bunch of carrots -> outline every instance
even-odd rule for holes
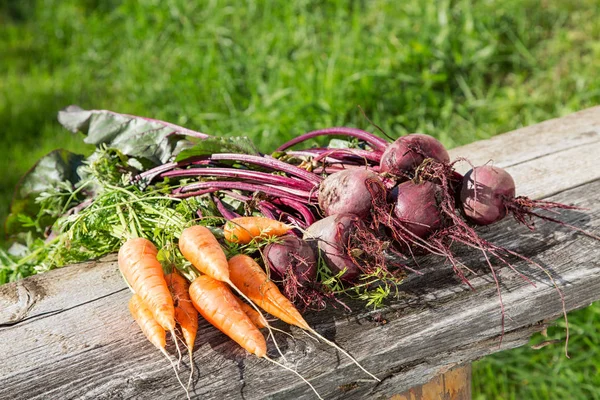
[[[118,259],[119,268],[128,285],[134,293],[129,303],[129,310],[148,340],[170,360],[166,348],[166,337],[168,331],[177,346],[176,325],[179,325],[184,344],[188,351],[192,368],[192,353],[198,328],[198,314],[249,352],[297,374],[320,397],[312,385],[292,369],[268,357],[266,340],[259,328],[271,329],[260,309],[285,322],[309,332],[341,351],[374,379],[379,380],[363,368],[346,352],[324,338],[311,328],[291,302],[283,295],[258,263],[248,255],[238,254],[228,259],[218,240],[208,228],[197,224],[183,230],[179,237],[179,250],[185,259],[190,262],[197,271],[191,283],[175,270],[166,275],[157,256],[159,251],[152,242],[144,238],[130,238],[120,248]],[[277,221],[262,217],[241,217],[226,224],[224,237],[229,242],[245,244],[255,240],[285,235],[292,227]],[[186,388],[180,381],[187,394],[193,373],[193,368]]]

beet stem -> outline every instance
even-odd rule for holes
[[[355,128],[341,127],[333,127],[325,129],[312,131],[299,136],[285,143],[277,148],[276,151],[282,151],[297,144],[318,136],[329,136],[338,135],[354,137],[367,143],[372,146],[376,150],[382,152],[389,146],[387,141],[369,132]]]
[[[210,156],[210,160],[221,161],[235,161],[244,162],[269,168],[275,170],[284,172],[290,175],[296,176],[305,180],[308,182],[318,186],[322,179],[317,175],[295,166],[276,159],[267,155],[263,157],[243,154],[236,154],[222,153],[220,154],[214,154]]]
[[[286,186],[308,191],[314,188],[314,185],[302,180],[291,178],[285,176],[275,175],[263,172],[247,170],[243,170],[235,168],[193,168],[189,169],[169,171],[161,174],[161,177],[174,177],[197,176],[215,176],[231,178],[237,178],[241,180],[247,179],[249,180]]]

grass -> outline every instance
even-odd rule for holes
[[[192,1],[10,0],[0,3],[0,142],[6,151],[0,162],[0,220],[6,216],[13,188],[21,175],[43,154],[59,146],[81,152],[88,151],[79,138],[57,126],[56,111],[69,104],[155,117],[213,134],[251,136],[264,151],[306,130],[333,125],[346,125],[371,128],[356,106],[361,105],[369,117],[393,136],[418,131],[435,135],[448,146],[456,146],[559,116],[600,103],[600,40],[600,10],[595,0],[573,2],[442,0],[402,1],[296,1],[292,2],[244,1]],[[598,343],[594,336],[600,327],[598,305],[571,314],[570,320],[575,333],[571,348],[573,359],[564,359],[559,344],[535,351],[524,348],[491,356],[475,364],[474,382],[475,398],[594,398],[599,381]]]

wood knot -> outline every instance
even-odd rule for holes
[[[0,326],[7,326],[14,325],[25,319],[37,300],[41,295],[38,291],[34,281],[22,281],[5,285],[0,291]]]

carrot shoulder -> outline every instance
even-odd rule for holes
[[[133,290],[142,300],[154,316],[155,320],[166,330],[171,331],[175,329],[175,317],[173,301],[165,280],[161,264],[156,258],[158,251],[151,241],[143,238],[134,238],[125,242],[119,251],[118,258],[119,269],[130,286]]]
[[[280,292],[278,288],[267,276],[261,267],[250,257],[246,255],[240,254],[231,258],[228,263],[229,267],[230,279],[234,285],[257,305],[265,311],[289,324],[297,326],[303,329],[310,329],[310,327],[290,301]]]
[[[198,313],[193,304],[190,298],[189,291],[189,284],[186,279],[176,272],[164,276],[173,298],[175,310],[175,319],[180,326],[183,337],[190,353],[192,353],[198,329]]]
[[[195,279],[190,286],[190,296],[194,305],[200,314],[210,323],[232,339],[249,352],[259,357],[265,357],[267,348],[265,338],[261,333],[253,324],[250,319],[240,307],[235,297],[226,284],[220,281],[214,279],[206,275],[203,275]]]
[[[149,341],[159,349],[164,350],[166,343],[166,331],[154,318],[153,314],[143,302],[140,296],[134,294],[129,301],[129,310],[134,319],[140,327],[142,331]]]
[[[223,250],[215,237],[209,229],[202,226],[197,225],[185,229],[180,236],[179,241],[179,248],[184,257],[194,265],[201,272],[211,277],[220,281],[229,282],[229,277],[228,266],[226,256]]]
[[[276,220],[264,217],[239,217],[227,221],[224,228],[224,235],[226,240],[233,243],[247,244],[253,239],[257,237],[276,237],[281,236],[289,232],[291,228],[290,226]]]

